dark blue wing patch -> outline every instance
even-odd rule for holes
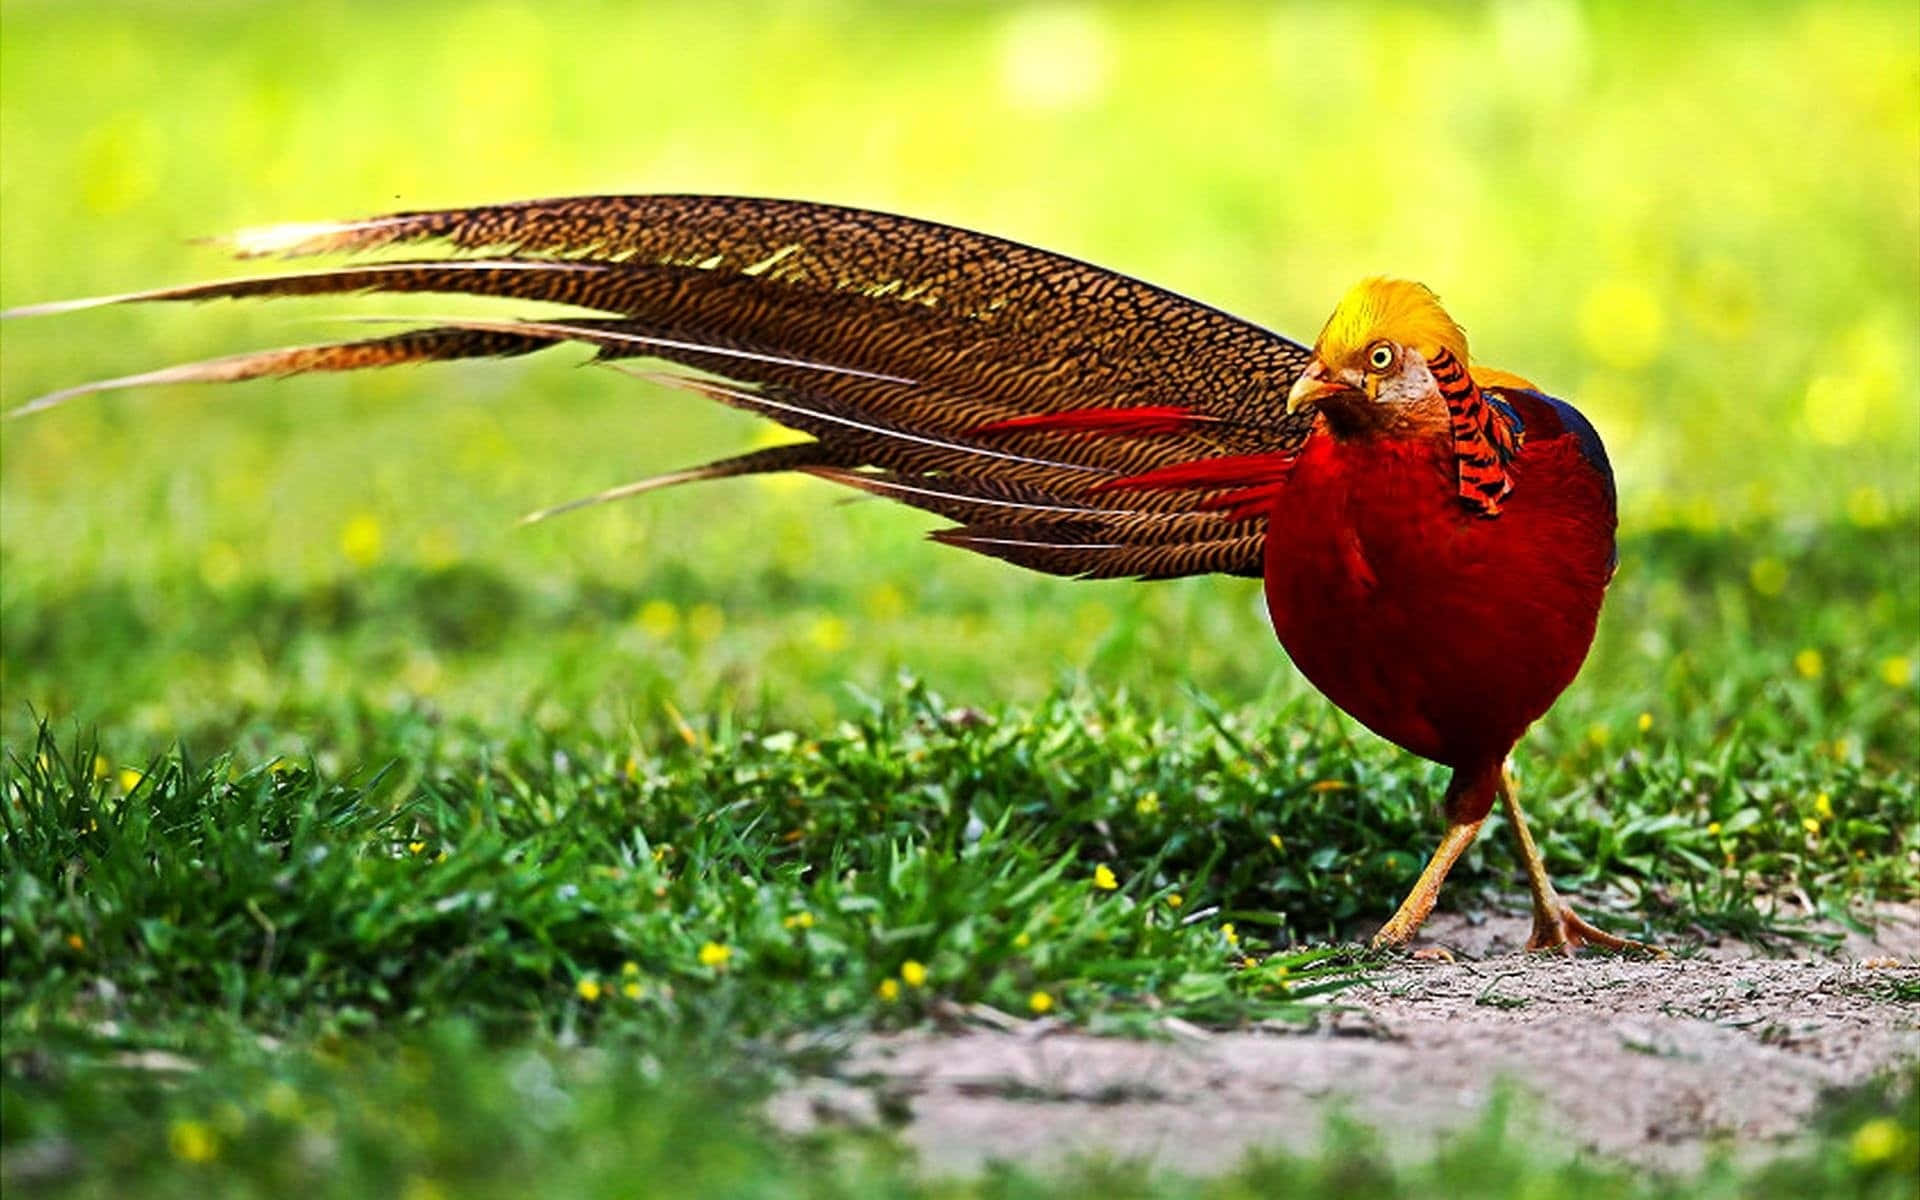
[[[1614,474],[1604,446],[1596,429],[1571,403],[1535,390],[1529,393],[1552,408],[1565,431],[1575,436],[1582,455],[1604,478],[1609,498],[1614,498],[1616,493]]]

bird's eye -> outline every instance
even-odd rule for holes
[[[1368,366],[1375,371],[1384,371],[1393,365],[1394,353],[1392,346],[1385,342],[1375,343],[1368,353]]]

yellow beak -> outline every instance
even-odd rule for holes
[[[1354,392],[1351,386],[1332,377],[1330,371],[1323,363],[1315,359],[1294,383],[1287,398],[1287,412],[1291,414],[1316,405],[1330,395]]]

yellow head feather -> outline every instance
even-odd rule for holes
[[[1329,367],[1358,366],[1370,345],[1384,339],[1413,349],[1431,361],[1442,347],[1450,351],[1464,365],[1468,360],[1465,332],[1445,313],[1434,293],[1422,283],[1376,276],[1359,282],[1341,299],[1320,335],[1314,351]]]

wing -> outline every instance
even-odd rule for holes
[[[958,523],[935,538],[1049,573],[1088,577],[1260,574],[1265,507],[1309,424],[1285,412],[1285,399],[1309,352],[1274,333],[1142,282],[1049,252],[944,225],[816,203],[708,196],[620,196],[559,199],[258,230],[230,240],[242,257],[352,253],[431,244],[438,254],[300,273],[279,273],[15,310],[11,315],[67,311],[96,304],[375,292],[461,293],[571,305],[592,315],[535,320],[451,320],[350,342],[264,351],[83,385],[24,405],[16,413],[40,410],[86,392],[156,383],[238,379],[473,357],[518,355],[565,342],[585,343],[616,367],[690,389],[813,436],[813,441],[614,488],[581,504],[693,480],[780,470],[800,470],[942,515]],[[632,359],[664,360],[684,369],[669,375],[635,368]]]

